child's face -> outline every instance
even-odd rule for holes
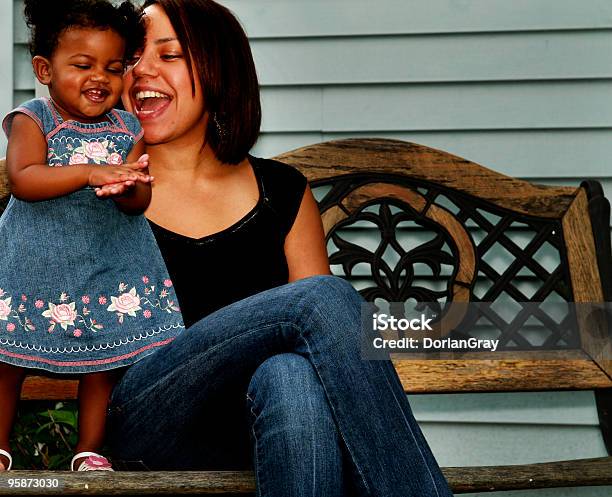
[[[43,84],[48,84],[50,94],[57,106],[64,120],[73,120],[94,122],[103,119],[105,113],[115,106],[122,92],[123,59],[126,42],[114,31],[89,28],[73,28],[66,31],[60,36],[57,47],[48,62],[48,73],[42,77],[37,69],[37,75]]]

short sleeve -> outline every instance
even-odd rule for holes
[[[46,135],[59,124],[54,117],[45,99],[41,98],[37,98],[26,102],[14,109],[5,116],[2,122],[3,130],[8,138],[10,135],[13,119],[19,113],[27,114],[38,126],[43,134]]]
[[[116,114],[127,130],[129,134],[133,136],[134,144],[138,143],[142,138],[144,133],[141,125],[135,115],[127,111],[115,109]]]
[[[275,211],[279,218],[284,236],[289,233],[297,216],[304,194],[308,182],[306,177],[299,171],[290,165],[277,161],[266,159],[250,158],[254,165],[260,169],[262,182],[266,199],[270,207]]]

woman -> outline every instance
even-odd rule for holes
[[[130,367],[113,391],[109,409],[108,439],[117,459],[154,469],[254,469],[259,496],[445,496],[452,495],[415,421],[394,368],[389,361],[365,361],[360,358],[359,340],[361,297],[346,281],[330,275],[320,217],[305,178],[291,166],[247,156],[258,135],[260,120],[258,84],[246,35],[229,11],[210,0],[161,0],[145,2],[146,45],[125,76],[124,105],[141,119],[154,182],[152,203],[146,213],[170,271],[188,328],[170,344]]]

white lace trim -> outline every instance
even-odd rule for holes
[[[102,140],[108,140],[110,141],[120,139],[131,140],[135,135],[130,135],[126,133],[121,134],[119,133],[110,133],[104,136],[98,136],[94,139],[95,141]],[[61,143],[64,142],[68,143],[81,142],[84,140],[88,141],[81,136],[72,137],[74,136],[55,136],[48,140],[50,143],[57,142]]]
[[[177,324],[160,327],[156,330],[151,330],[144,335],[142,334],[116,342],[98,345],[99,346],[85,347],[56,348],[50,348],[38,346],[35,346],[5,339],[0,339],[0,345],[6,345],[17,348],[39,352],[58,354],[88,352],[100,350],[112,349],[118,347],[153,336],[173,328],[185,328],[184,324]]]

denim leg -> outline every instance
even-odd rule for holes
[[[315,276],[266,291],[230,305],[204,318],[177,337],[173,342],[130,367],[116,387],[111,398],[111,445],[131,458],[155,461],[162,457],[162,465],[169,466],[184,454],[182,442],[193,437],[197,421],[207,414],[211,400],[230,390],[246,391],[250,380],[258,366],[271,356],[291,351],[308,359],[319,379],[354,472],[366,494],[377,497],[448,496],[452,494],[415,420],[394,368],[389,361],[363,360],[360,355],[361,297],[345,280],[332,276]],[[203,464],[216,461],[207,459],[206,440],[201,440],[200,458]]]
[[[257,497],[343,497],[342,453],[338,433],[320,381],[310,362],[300,355],[289,353],[274,355],[262,363],[254,373],[248,389],[247,398],[252,416],[251,431],[255,472],[257,483]]]

